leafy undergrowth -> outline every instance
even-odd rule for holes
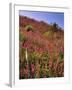
[[[50,25],[42,21],[41,22],[31,19],[27,17],[19,16],[20,21],[19,26],[19,70],[20,68],[19,73],[19,78],[21,79],[36,78],[40,78],[57,77],[63,77],[64,75],[64,32],[61,28],[60,29],[56,23],[55,23],[52,25]],[[27,53],[27,59],[26,56],[26,51]]]

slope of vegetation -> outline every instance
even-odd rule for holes
[[[36,78],[40,78],[57,77],[63,77],[64,75],[64,31],[55,23],[50,25],[42,21],[40,22],[33,19],[27,18],[29,17],[19,16],[19,21],[20,19],[19,26],[19,78],[21,79]],[[27,55],[26,57],[26,53],[27,51]]]

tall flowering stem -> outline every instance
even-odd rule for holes
[[[30,75],[29,65],[28,58],[28,56],[27,47],[25,53],[27,63],[28,69],[28,79]]]

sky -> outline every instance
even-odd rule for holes
[[[43,21],[49,24],[53,23],[57,23],[59,26],[60,27],[63,29],[64,29],[64,13],[62,12],[51,12],[37,11],[30,11],[20,10],[19,13],[19,15],[23,16],[27,16],[28,17],[39,21]]]

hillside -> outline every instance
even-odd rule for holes
[[[52,24],[49,24],[43,21],[39,21],[29,18],[25,16],[19,16],[19,53],[20,57],[19,55],[20,65],[20,79],[25,78],[35,78],[52,77],[60,77],[64,76],[64,30],[61,29],[56,23]],[[25,56],[25,52],[27,49],[28,57],[28,63]]]

